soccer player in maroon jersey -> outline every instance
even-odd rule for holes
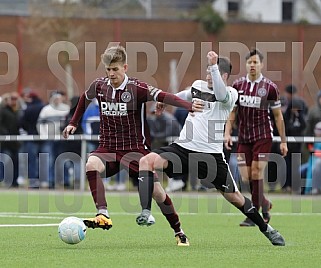
[[[262,75],[263,62],[263,56],[261,52],[256,49],[251,49],[246,58],[246,62],[247,76],[240,78],[234,82],[232,86],[238,91],[238,100],[235,107],[231,113],[226,125],[225,132],[225,147],[231,150],[232,142],[231,135],[232,127],[237,115],[238,129],[238,164],[241,176],[243,181],[249,181],[252,197],[253,205],[259,210],[262,206],[262,215],[267,224],[270,220],[270,210],[273,204],[265,198],[263,187],[264,182],[263,178],[264,174],[264,170],[267,164],[269,152],[271,151],[273,132],[270,116],[270,108],[274,116],[277,129],[281,138],[280,151],[283,157],[286,156],[288,150],[286,140],[285,130],[278,89],[275,83]],[[254,226],[254,223],[247,217],[239,226]]]
[[[119,172],[120,168],[125,168],[128,172],[130,177],[138,179],[139,165],[139,159],[150,152],[151,146],[150,134],[146,119],[146,102],[151,101],[155,101],[162,102],[179,107],[183,107],[192,112],[192,104],[172,94],[163,91],[137,79],[129,77],[126,74],[128,68],[127,61],[127,54],[123,46],[109,47],[101,56],[102,63],[105,65],[107,76],[94,80],[85,93],[81,96],[75,112],[69,124],[63,131],[64,138],[68,138],[69,134],[74,134],[80,119],[91,100],[95,98],[98,100],[100,111],[100,136],[98,148],[90,154],[86,164],[86,173],[89,185],[97,210],[96,218],[87,219],[83,220],[87,227],[96,228],[108,229],[112,227],[112,223],[107,208],[107,202],[105,196],[105,189],[100,175],[106,168],[106,176],[109,177]],[[155,182],[154,191],[154,198],[175,233],[183,233],[178,216],[171,200],[167,194],[164,195],[164,190],[159,182]],[[149,224],[154,224],[154,217],[149,218]]]

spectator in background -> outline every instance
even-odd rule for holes
[[[54,91],[50,97],[49,104],[43,107],[39,115],[37,122],[37,127],[40,137],[43,141],[42,140],[41,153],[45,153],[40,155],[40,186],[44,188],[55,188],[55,161],[61,150],[61,141],[54,138],[61,138],[61,129],[64,125],[65,119],[68,114],[70,110],[69,105],[63,103],[63,96],[60,92]],[[56,170],[63,170],[61,166]],[[42,162],[42,161],[46,161],[46,164]],[[62,178],[56,178],[58,180]]]
[[[283,191],[288,192],[297,192],[301,191],[301,184],[299,168],[301,161],[301,157],[296,156],[292,154],[301,154],[301,149],[302,143],[298,142],[290,142],[288,145],[288,153],[285,157],[286,165],[286,179],[285,183],[282,187]],[[296,98],[292,98],[289,103],[287,108],[284,114],[285,130],[287,137],[292,136],[303,136],[306,125],[304,114],[303,102]],[[291,171],[295,171],[294,173]]]
[[[312,183],[312,192],[311,190],[312,195],[317,195],[321,194],[321,142],[314,142],[313,148],[313,152],[311,158],[311,163]],[[316,137],[321,138],[321,122],[318,122],[315,126],[314,130],[315,136]]]
[[[297,89],[294,85],[290,84],[285,87],[285,91],[286,101],[288,105],[293,101],[291,100],[295,100],[298,105],[300,105],[300,109],[302,109],[300,112],[301,115],[302,113],[305,117],[307,115],[308,111],[308,107],[306,103],[301,97],[297,95]]]
[[[20,141],[14,140],[12,141],[2,141],[0,145],[1,154],[0,157],[1,161],[0,165],[4,165],[0,175],[1,176],[0,180],[4,180],[7,186],[15,188],[19,186],[18,182],[19,164],[18,157],[20,145]],[[20,115],[19,95],[15,92],[2,96],[3,100],[2,99],[0,110],[0,135],[20,135],[19,129]]]
[[[312,137],[316,134],[314,134],[314,129],[317,123],[321,122],[321,90],[319,90],[316,97],[316,104],[310,108],[309,107],[306,123],[306,127],[304,135],[308,137]],[[308,142],[307,147],[309,154],[308,161],[304,164],[301,167],[301,172],[303,176],[301,177],[305,177],[306,181],[305,187],[303,191],[302,192],[303,194],[307,194],[311,192],[312,188],[312,153],[314,149],[314,145],[313,143],[309,143]]]
[[[150,112],[147,118],[147,120],[150,130],[150,132],[152,140],[152,149],[160,147],[168,144],[170,139],[177,137],[178,137],[181,130],[181,127],[179,123],[175,117],[170,112],[164,111],[160,114],[156,114],[155,111],[155,105],[153,105],[150,110]]]
[[[314,136],[314,128],[317,123],[321,121],[321,89],[317,94],[316,99],[316,103],[313,107],[309,108],[306,122],[307,122],[305,133],[305,136]]]
[[[282,186],[282,190],[285,192],[298,192],[300,187],[299,183],[300,179],[295,178],[301,172],[292,174],[292,166],[300,165],[297,158],[291,155],[297,151],[299,145],[301,146],[300,150],[302,160],[309,154],[306,148],[305,144],[299,143],[295,144],[291,142],[289,143],[289,147],[290,152],[285,159],[287,165],[286,172],[286,178],[285,185]],[[304,99],[297,95],[298,90],[295,85],[290,84],[285,87],[284,94],[285,92],[284,100],[280,97],[282,108],[284,108],[283,113],[284,115],[288,106],[292,104],[292,100],[295,100],[296,105],[299,105],[301,110],[299,112],[300,116],[303,115],[303,119],[306,121],[307,116],[308,112],[308,107]],[[280,149],[276,148],[276,143],[273,143],[272,152],[277,152],[278,154]],[[292,176],[292,180],[294,184],[291,186],[290,180],[290,176]],[[295,165],[290,164],[293,158],[295,162]],[[274,173],[275,177],[273,178],[277,179],[277,172]],[[270,187],[275,186],[275,184],[270,184]],[[269,162],[268,166],[274,165],[274,163],[270,164]],[[288,129],[287,132],[292,131]],[[290,136],[294,135],[286,134]],[[301,151],[301,148],[303,148],[303,151]],[[281,177],[284,174],[280,174]],[[287,125],[289,126],[289,122]],[[286,119],[285,122],[286,125]]]
[[[99,135],[100,121],[100,115],[98,102],[96,98],[89,104],[89,105],[83,115],[81,122],[81,126],[83,130],[83,133],[91,136],[92,135]],[[98,146],[98,140],[91,140],[87,142],[87,151],[90,152],[94,151]]]
[[[28,135],[39,135],[37,128],[37,123],[40,112],[44,106],[44,104],[37,94],[30,90],[24,93],[24,97],[26,104],[26,108],[21,119],[21,126]],[[39,188],[39,156],[41,145],[41,141],[37,140],[33,140],[29,141],[24,141],[24,149],[28,156],[28,168],[29,188]]]
[[[80,176],[81,154],[81,140],[76,140],[74,141],[60,141],[60,144],[58,154],[59,155],[63,154],[64,169],[63,167],[64,172],[63,185],[67,188],[72,187],[72,182],[74,186],[80,182]],[[61,130],[62,131],[68,124],[72,117],[74,113],[79,100],[79,96],[73,96],[70,101],[70,110],[68,114],[65,119],[65,123]],[[82,125],[78,127],[74,134],[78,134],[79,135],[83,133]]]

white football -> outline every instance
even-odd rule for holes
[[[68,218],[63,219],[59,225],[58,228],[58,232],[60,239],[64,242],[68,244],[76,244],[80,242],[85,239],[86,233],[87,228],[81,219],[76,217],[66,217]]]

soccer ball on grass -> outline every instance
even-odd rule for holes
[[[60,239],[64,242],[68,244],[76,244],[80,242],[84,239],[86,235],[86,231],[87,227],[85,225],[82,220],[76,217],[68,217],[64,219],[63,219],[59,225],[58,228],[58,232]]]

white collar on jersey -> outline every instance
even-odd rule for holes
[[[124,90],[126,86],[126,85],[128,82],[128,76],[125,74],[124,80],[120,86],[116,88],[113,89],[120,90]],[[107,85],[111,85],[113,87],[111,84],[110,79],[108,79],[107,84]]]
[[[262,72],[259,77],[254,81],[252,81],[249,79],[249,75],[246,76],[246,78],[247,82],[254,83],[259,83],[263,78]]]

